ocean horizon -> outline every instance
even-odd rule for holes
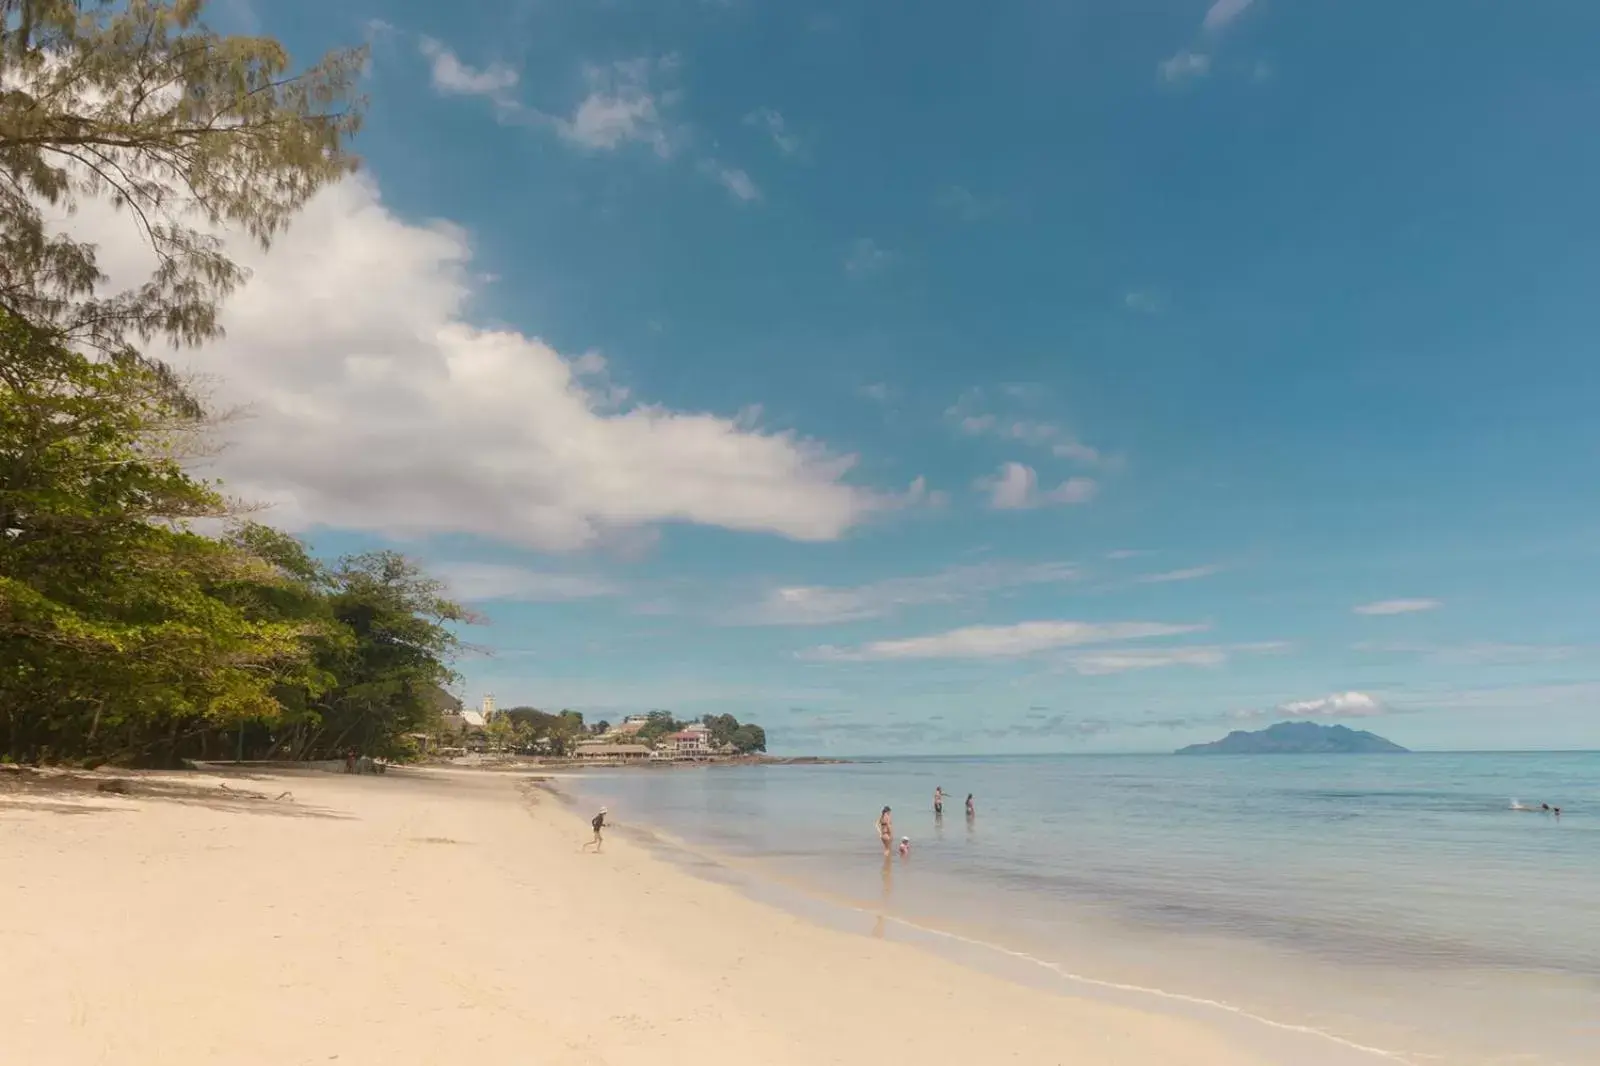
[[[583,801],[609,804],[619,826],[640,830],[708,876],[729,878],[788,907],[823,913],[866,935],[903,935],[1023,980],[1048,982],[1076,994],[1112,994],[1161,1001],[1169,1008],[1221,1012],[1271,1038],[1298,1033],[1306,1039],[1276,1060],[1301,1064],[1320,1047],[1330,1061],[1573,1066],[1600,1061],[1600,855],[1600,752],[1417,752],[1404,756],[1067,754],[970,756],[857,756],[840,763],[588,773],[574,784]],[[912,838],[909,857],[884,860],[873,826],[883,804],[893,807],[895,835]],[[942,819],[932,813],[932,791],[942,785],[947,795]],[[1543,801],[1564,809],[1560,819],[1536,810]],[[976,817],[962,813],[967,793],[975,794]]]

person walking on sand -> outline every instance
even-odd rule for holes
[[[606,822],[608,811],[607,807],[602,807],[592,820],[591,824],[593,831],[593,839],[583,845],[581,850],[585,850],[593,844],[598,854],[602,848],[603,838],[602,832]]]
[[[893,847],[893,831],[891,809],[887,804],[882,809],[877,825],[879,835],[885,856],[890,855]]]
[[[933,799],[934,812],[937,817],[942,816],[943,800],[944,796],[941,785],[935,787]]]

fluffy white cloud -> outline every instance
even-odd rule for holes
[[[1214,575],[1222,569],[1221,565],[1213,564],[1195,567],[1142,575],[1133,580],[1142,583],[1162,583],[1181,582],[1200,579]]]
[[[851,648],[826,645],[801,653],[802,658],[833,661],[885,661],[939,659],[1002,659],[1023,657],[1067,647],[1175,635],[1199,631],[1205,626],[1146,622],[1095,623],[1074,621],[1035,621],[999,626],[970,626],[928,636],[878,641]]]
[[[441,42],[424,36],[419,42],[420,52],[430,60],[432,85],[439,92],[452,95],[480,95],[506,103],[509,91],[518,84],[519,76],[516,70],[502,63],[495,62],[484,68],[475,68],[461,61],[456,54]]]
[[[1287,702],[1275,707],[1275,714],[1295,718],[1355,718],[1380,716],[1388,712],[1382,702],[1372,695],[1357,691],[1347,691],[1309,700]]]
[[[429,570],[447,585],[452,595],[465,601],[509,600],[531,602],[560,602],[621,595],[622,588],[610,579],[589,574],[534,570],[512,565],[460,561],[432,564]]]
[[[1007,510],[1030,509],[1047,506],[1086,503],[1093,499],[1099,486],[1093,479],[1073,476],[1052,489],[1040,492],[1036,472],[1030,467],[1014,461],[1003,464],[995,475],[980,479],[975,486],[990,494],[990,506],[995,509]]]
[[[1419,598],[1415,599],[1397,599],[1380,601],[1359,605],[1353,608],[1353,613],[1371,616],[1386,616],[1431,611],[1441,606],[1441,602],[1435,599]]]
[[[475,327],[464,318],[470,295],[470,249],[464,232],[448,223],[410,224],[392,215],[369,179],[355,178],[320,193],[266,255],[247,240],[230,241],[229,249],[254,275],[223,307],[226,339],[171,358],[213,383],[215,404],[242,412],[222,428],[227,444],[209,469],[237,496],[269,505],[267,520],[294,530],[321,524],[399,536],[462,532],[554,551],[581,548],[667,522],[695,523],[811,541],[835,539],[876,512],[933,500],[920,480],[906,494],[882,495],[844,481],[855,460],[788,432],[763,431],[751,414],[729,417],[636,403],[609,380],[599,355],[564,356],[534,336]],[[131,223],[102,205],[87,205],[71,223],[75,233],[99,243],[101,262],[116,287],[147,277],[151,260]]]
[[[754,609],[734,612],[731,620],[745,624],[772,625],[806,625],[829,624],[883,617],[905,607],[966,601],[981,598],[988,593],[1034,585],[1068,582],[1080,576],[1077,568],[1067,563],[1051,562],[1034,564],[983,563],[951,568],[933,574],[888,579],[856,586],[795,586],[772,589]]]
[[[1217,31],[1222,29],[1241,15],[1251,6],[1254,0],[1215,0],[1205,15],[1202,28],[1207,31]]]

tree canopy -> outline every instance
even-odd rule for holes
[[[413,564],[387,551],[320,564],[292,536],[244,522],[215,537],[193,531],[195,519],[227,519],[232,508],[217,490],[182,469],[182,442],[204,429],[205,413],[170,390],[158,370],[135,358],[96,359],[66,346],[60,337],[0,310],[0,754],[13,759],[82,758],[166,763],[185,755],[219,754],[229,733],[233,753],[313,758],[353,745],[373,755],[403,755],[409,733],[425,731],[437,712],[437,690],[453,679],[449,664],[459,645],[452,626],[471,619]]]
[[[296,73],[286,50],[270,37],[220,36],[202,22],[205,0],[0,0],[0,308],[75,345],[131,355],[133,338],[197,344],[219,335],[218,304],[244,280],[244,271],[226,254],[218,231],[224,227],[268,244],[317,190],[354,170],[349,141],[361,124],[362,106],[354,87],[366,58],[363,48],[334,52]],[[123,212],[155,254],[153,273],[133,289],[104,295],[96,290],[106,282],[91,243],[54,230],[47,215],[68,216],[86,200],[100,200]]]

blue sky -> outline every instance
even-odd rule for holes
[[[392,544],[434,566],[491,621],[471,631],[462,694],[612,716],[653,707],[758,719],[788,752],[1157,750],[1290,716],[1349,722],[1418,747],[1600,747],[1596,491],[1600,142],[1588,132],[1600,98],[1595,5],[1160,0],[1029,3],[566,0],[470,5],[260,3],[215,4],[217,25],[274,33],[301,58],[342,43],[372,43],[363,179],[326,196],[273,251],[229,313],[230,342],[203,362],[257,408],[223,470],[326,553]]]

